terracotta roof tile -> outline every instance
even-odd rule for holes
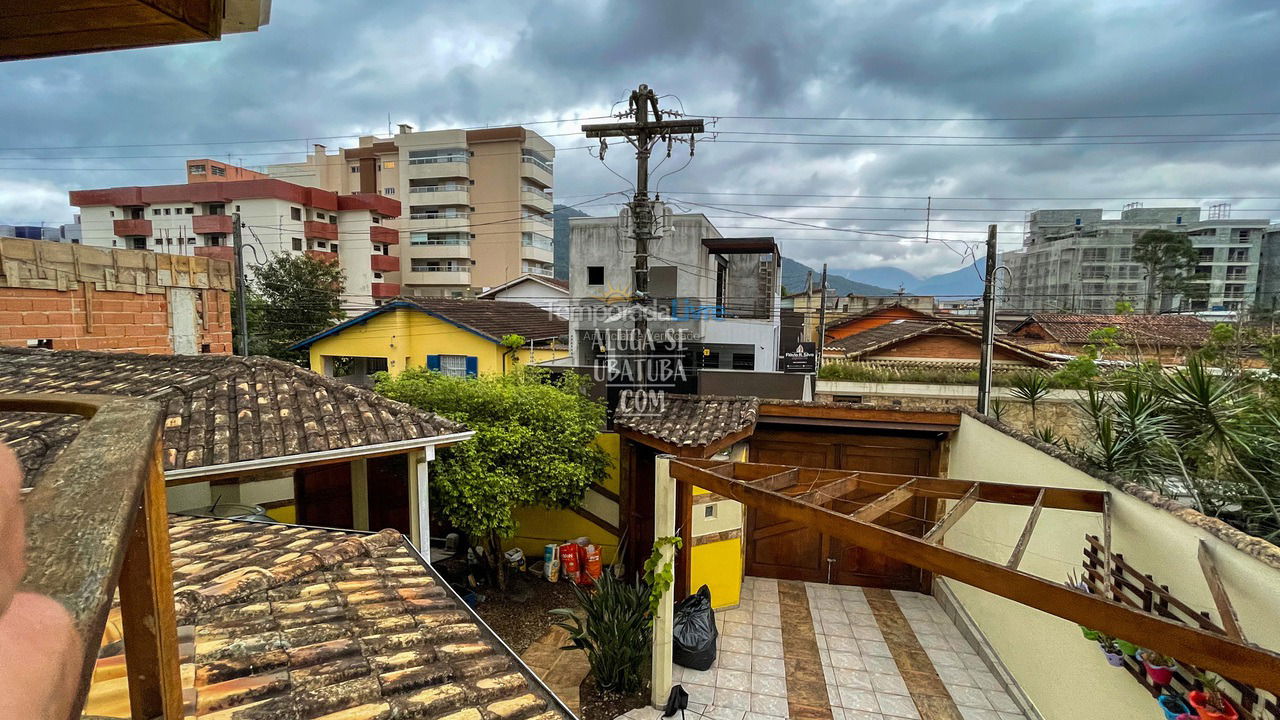
[[[189,468],[354,447],[412,438],[427,438],[463,430],[460,424],[391,400],[364,389],[280,361],[263,357],[139,355],[135,354],[0,348],[0,393],[44,392],[115,394],[149,398],[165,404],[167,414],[164,426],[164,457],[166,470]],[[14,444],[29,475],[37,474],[78,431],[78,418],[43,415],[44,420],[34,427],[30,413],[4,413],[0,415],[0,440]]]
[[[544,309],[528,303],[507,301],[421,298],[402,298],[407,302],[430,313],[473,329],[499,340],[505,335],[514,334],[523,335],[526,339],[539,340],[563,337],[569,334],[568,321]]]
[[[702,395],[669,395],[665,395],[665,407],[662,413],[655,415],[619,411],[614,417],[614,424],[674,445],[685,447],[705,447],[751,426],[756,422],[760,400],[755,397],[737,397]]]
[[[1187,347],[1201,347],[1207,342],[1211,328],[1210,324],[1190,315],[1101,315],[1058,313],[1038,313],[1029,317],[1011,332],[1016,334],[1025,327],[1034,324],[1040,325],[1053,339],[1065,344],[1079,344],[1090,343],[1089,334],[1103,328],[1116,327],[1124,338],[1145,342],[1158,342]]]
[[[392,717],[563,718],[551,696],[445,589],[440,578],[411,553],[398,533],[388,530],[369,535],[283,525],[173,516],[169,522],[179,634],[192,638],[181,659],[193,717],[225,720],[290,719],[354,720]],[[115,663],[122,648],[117,644],[104,651],[99,665]]]

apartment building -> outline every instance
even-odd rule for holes
[[[398,133],[389,138],[362,136],[357,146],[332,153],[318,144],[304,162],[268,166],[271,177],[339,193],[377,194],[400,200],[407,212],[389,225],[400,234],[402,293],[422,297],[460,297],[502,285],[525,274],[553,277],[552,210],[554,147],[537,134],[522,127],[415,132],[410,125],[400,125]]]
[[[400,205],[395,199],[375,194],[340,194],[270,178],[243,180],[201,181],[178,185],[140,186],[71,191],[71,204],[80,208],[82,241],[85,245],[232,259],[232,215],[239,212],[243,227],[246,269],[251,275],[255,264],[279,253],[303,253],[340,263],[345,275],[344,308],[358,313],[399,295],[400,263],[394,252],[400,235],[389,227],[389,221],[400,214]],[[197,165],[210,174],[213,166],[198,160],[187,164],[189,177]]]
[[[1022,249],[1002,254],[1001,261],[1010,272],[997,274],[1001,285],[997,298],[1001,308],[1026,312],[1052,310],[1097,313],[1113,312],[1118,301],[1130,301],[1139,312],[1184,311],[1239,311],[1254,305],[1259,292],[1258,277],[1269,219],[1232,219],[1224,209],[1215,208],[1210,217],[1202,219],[1200,207],[1143,207],[1135,205],[1122,210],[1119,219],[1103,219],[1101,208],[1035,210],[1030,215]],[[1154,307],[1148,308],[1146,269],[1133,259],[1133,243],[1147,231],[1157,229],[1186,233],[1201,256],[1191,281],[1202,288],[1192,296],[1170,295],[1156,298]]]
[[[703,214],[668,214],[659,203],[660,237],[652,244],[649,262],[650,331],[677,335],[690,363],[701,369],[774,371],[778,365],[779,347],[780,254],[773,238],[725,238]],[[625,214],[621,217],[584,217],[571,219],[571,251],[569,295],[574,304],[570,319],[571,351],[575,365],[591,366],[603,362],[610,351],[595,340],[605,333],[633,326],[629,300],[633,292],[634,244]]]

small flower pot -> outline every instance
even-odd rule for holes
[[[1207,706],[1207,695],[1201,691],[1191,691],[1186,698],[1202,720],[1238,720],[1238,713],[1230,701],[1224,698],[1226,705],[1224,710],[1213,709]]]
[[[1109,664],[1115,667],[1123,667],[1125,664],[1125,655],[1117,649],[1113,650],[1103,648],[1103,652]]]
[[[1183,698],[1177,696],[1164,694],[1158,698],[1158,703],[1165,716],[1165,720],[1178,720],[1178,718],[1185,715],[1189,716],[1193,713],[1190,707]]]
[[[1171,682],[1175,665],[1164,666],[1160,665],[1156,665],[1148,661],[1146,652],[1140,650],[1137,655],[1138,659],[1141,660],[1147,672],[1148,676],[1155,685],[1167,685]]]

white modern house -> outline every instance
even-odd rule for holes
[[[657,234],[649,253],[649,326],[652,333],[673,332],[692,368],[709,369],[772,371],[777,368],[779,352],[780,255],[773,237],[725,238],[703,214],[672,214],[659,205]],[[577,365],[594,365],[609,351],[600,344],[598,331],[632,328],[634,309],[626,310],[634,293],[633,272],[636,248],[626,212],[617,217],[572,218],[571,229],[569,296],[575,301],[570,320],[572,354]]]

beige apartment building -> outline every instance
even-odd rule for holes
[[[331,153],[318,144],[304,162],[268,166],[267,171],[272,177],[341,194],[374,193],[398,200],[404,209],[400,217],[387,223],[399,232],[401,293],[425,297],[459,297],[498,286],[525,274],[553,276],[552,209],[554,147],[539,135],[522,127],[414,132],[409,125],[399,125],[399,132],[391,137],[361,136],[358,146]]]

